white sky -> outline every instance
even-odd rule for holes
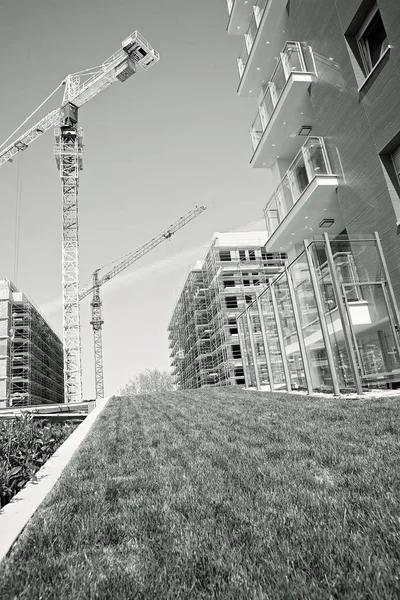
[[[113,0],[68,0],[6,0],[2,7],[0,26],[1,76],[0,143],[6,138],[67,75],[101,63],[120,47],[121,41],[137,28],[161,54],[161,61],[147,72],[140,70],[123,84],[117,83],[80,109],[80,126],[84,127],[85,143],[84,168],[80,180],[80,276],[83,283],[93,270],[143,245],[195,206],[206,205],[208,210],[102,288],[104,303],[103,349],[106,396],[116,392],[128,379],[146,368],[169,369],[169,354],[167,328],[177,297],[191,265],[203,256],[215,231],[262,229],[262,210],[272,190],[266,171],[250,169],[251,145],[248,131],[256,111],[256,101],[236,97],[238,81],[236,61],[243,39],[226,35],[227,13],[225,0]],[[61,286],[61,185],[53,155],[53,134],[50,130],[15,160],[0,169],[0,276],[9,278],[33,299],[58,333],[62,337]],[[84,397],[94,396],[93,347],[89,297],[83,301],[81,316]],[[15,277],[15,217],[19,181],[21,188],[21,215],[19,231],[18,273]],[[60,104],[61,92],[38,114],[37,120]]]

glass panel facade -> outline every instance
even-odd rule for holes
[[[292,278],[294,289],[294,297],[298,307],[299,317],[312,384],[313,390],[324,392],[333,392],[333,384],[324,340],[315,296],[305,254],[303,253],[290,265],[289,270]]]
[[[254,363],[252,354],[251,350],[250,339],[250,334],[247,321],[246,315],[247,314],[243,313],[238,316],[237,320],[240,333],[240,344],[242,351],[242,359],[245,370],[247,374],[247,385],[250,387],[256,387],[256,383]]]
[[[272,373],[272,377],[275,389],[286,389],[286,383],[283,363],[283,359],[280,347],[278,333],[271,296],[271,291],[268,287],[260,298],[260,300],[267,339],[268,349],[271,365]]]
[[[262,335],[261,326],[256,303],[253,303],[249,308],[249,313],[253,334],[255,352],[258,371],[261,385],[269,385],[269,376],[266,362],[266,358]]]
[[[278,316],[281,326],[286,357],[290,375],[291,385],[293,389],[307,389],[303,362],[300,350],[299,340],[294,315],[292,301],[286,275],[283,273],[273,283],[277,304],[278,312]]]
[[[285,370],[292,389],[345,393],[400,382],[400,318],[391,287],[385,277],[384,260],[377,239],[367,236],[350,238],[341,235],[331,240],[327,237],[317,236],[309,245],[306,252],[301,253],[282,273],[266,286],[259,298],[267,345],[271,374],[268,369],[257,303],[250,305],[249,312],[251,326],[249,330],[245,312],[239,318],[245,332],[245,350],[247,368],[251,376],[251,385],[255,386],[257,369],[261,385],[267,385],[272,375],[275,389],[287,388]],[[255,365],[249,340],[253,341],[256,357]]]

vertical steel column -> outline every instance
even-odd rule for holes
[[[265,325],[263,317],[262,308],[262,303],[259,297],[263,294],[258,295],[256,294],[256,300],[262,336],[265,355],[269,378],[270,390],[272,392],[274,391],[274,387],[272,367],[270,358],[269,353]]]
[[[339,313],[343,329],[345,342],[349,357],[356,388],[358,394],[363,394],[362,386],[359,369],[356,359],[355,352],[351,339],[351,334],[348,321],[347,323],[347,315],[343,303],[344,298],[343,298],[339,282],[338,282],[333,258],[332,251],[328,234],[326,232],[323,234],[325,243],[327,260],[332,279],[332,282],[337,303]]]
[[[293,311],[294,320],[297,331],[297,335],[300,349],[306,381],[308,393],[312,395],[313,389],[312,379],[308,361],[308,360],[303,334],[302,327],[295,295],[294,287],[292,278],[288,268],[286,264],[284,268],[288,285]]]
[[[275,292],[273,285],[269,284],[270,289],[273,308],[279,343],[280,348],[281,352],[282,360],[286,383],[288,392],[292,391],[291,381],[289,368],[288,366],[286,352],[284,344],[282,328],[280,323],[279,314]]]
[[[318,313],[321,326],[322,334],[326,350],[328,363],[331,375],[334,393],[336,396],[340,395],[340,388],[334,361],[334,357],[331,346],[329,333],[324,311],[322,298],[320,292],[312,258],[310,252],[309,245],[309,241],[305,239],[304,242],[304,248],[311,280]]]
[[[236,318],[238,329],[239,343],[241,348],[242,360],[245,382],[246,387],[251,387],[251,379],[248,372],[245,358],[247,350],[246,348],[245,337],[244,333],[242,330],[242,324],[241,320]]]
[[[249,313],[249,308],[247,305],[245,309],[247,321],[249,331],[251,352],[253,357],[254,370],[256,385],[257,390],[260,391],[261,387],[258,366],[257,358],[254,341],[254,334]]]

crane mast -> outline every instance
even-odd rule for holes
[[[65,402],[79,402],[82,398],[81,340],[80,333],[79,274],[78,203],[79,172],[83,167],[83,131],[78,126],[78,109],[88,101],[116,81],[124,82],[135,73],[137,65],[146,71],[160,59],[159,55],[139,32],[135,31],[122,42],[122,47],[98,67],[68,75],[62,83],[65,87],[61,108],[54,110],[5,148],[0,150],[0,166],[7,162],[11,162],[14,155],[27,149],[29,145],[49,129],[55,126],[55,159],[62,183],[62,274],[63,299],[64,377]],[[36,113],[37,109],[24,123]],[[100,327],[100,345],[101,343],[101,325]]]
[[[99,271],[102,269],[97,269],[92,275],[92,283],[90,288],[80,290],[79,299],[82,300],[92,292],[93,293],[91,305],[92,311],[92,319],[90,323],[93,329],[94,341],[95,381],[95,386],[96,398],[104,398],[104,392],[103,361],[102,350],[102,326],[104,322],[102,318],[102,304],[100,296],[100,287],[105,283],[117,275],[161,243],[171,238],[173,234],[202,213],[207,207],[201,206],[190,211],[184,215],[172,225],[150,241],[145,244],[134,251],[127,254],[111,269],[99,279]]]
[[[102,304],[100,296],[100,287],[98,277],[99,268],[93,274],[93,295],[91,304],[92,314],[92,319],[90,323],[93,329],[94,343],[95,378],[95,386],[96,398],[104,398],[103,362],[102,343],[102,326],[104,322],[102,318]]]
[[[64,343],[64,392],[68,402],[79,402],[82,398],[80,317],[79,296],[79,251],[78,228],[78,204],[79,172],[83,167],[83,131],[77,127],[78,119],[78,109],[70,103],[61,110],[60,127],[55,128],[55,156],[62,183],[62,255],[63,321]]]

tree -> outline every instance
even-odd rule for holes
[[[129,381],[120,391],[120,395],[131,395],[157,393],[167,391],[174,391],[174,386],[171,374],[167,370],[151,369],[147,369]]]

